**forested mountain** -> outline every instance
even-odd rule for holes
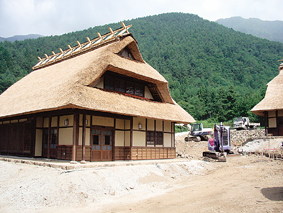
[[[42,35],[34,34],[29,34],[27,35],[17,35],[10,37],[6,38],[0,37],[0,41],[8,41],[13,42],[17,40],[18,41],[22,41],[26,39],[35,39],[41,37],[42,37]]]
[[[273,41],[278,41],[283,43],[283,21],[265,21],[255,18],[243,19],[245,18],[239,17],[230,17],[232,18],[220,19],[216,21],[216,22],[225,26],[229,28],[233,28],[234,30],[242,32],[247,34],[251,34],[258,37],[267,39]]]
[[[263,98],[267,83],[278,74],[279,59],[283,58],[283,44],[262,39],[227,28],[215,22],[205,20],[195,15],[179,13],[168,13],[125,21],[125,24],[132,24],[130,31],[138,41],[138,45],[145,61],[159,71],[169,81],[169,87],[172,97],[196,119],[212,119],[226,122],[236,116],[252,116],[249,110]],[[8,86],[32,71],[31,67],[38,62],[36,56],[44,57],[44,53],[50,55],[51,51],[59,52],[58,48],[67,49],[67,45],[76,46],[76,41],[87,42],[86,37],[95,38],[97,32],[103,33],[108,32],[108,27],[115,29],[121,27],[120,23],[106,25],[57,36],[44,37],[22,41],[8,42],[0,42],[0,90],[4,91]]]

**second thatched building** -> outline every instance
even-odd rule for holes
[[[281,63],[279,67],[279,74],[272,80],[267,84],[267,88],[266,93],[264,99],[257,104],[251,111],[252,112],[258,115],[263,116],[265,117],[265,121],[266,133],[275,136],[283,136],[283,95],[282,97],[283,91],[283,63]]]

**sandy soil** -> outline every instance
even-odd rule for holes
[[[162,195],[132,203],[105,207],[104,212],[170,212],[283,212],[283,195],[282,162],[271,160],[265,157],[247,157],[240,156],[228,158],[228,162],[224,163],[214,162],[216,168],[201,175],[182,177],[178,183],[178,186]]]
[[[247,156],[236,155],[227,157],[227,162],[204,161],[201,157],[202,151],[206,149],[207,142],[191,142],[185,145],[191,148],[187,158],[178,159],[172,162],[148,165],[120,166],[65,170],[25,164],[0,161],[0,212],[87,212],[198,212],[283,212],[283,161],[255,155]]]

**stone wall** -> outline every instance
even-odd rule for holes
[[[255,130],[230,130],[230,139],[232,144],[237,145],[250,141],[254,139],[260,138],[264,138],[265,136],[265,129],[257,129]]]

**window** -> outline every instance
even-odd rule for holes
[[[100,150],[101,148],[100,143],[101,131],[99,130],[92,130],[92,150]]]
[[[147,145],[154,145],[155,138],[154,135],[154,131],[147,131]]]
[[[105,145],[111,145],[110,140],[110,136],[109,135],[105,135]]]
[[[156,132],[156,145],[163,145],[163,132]]]
[[[99,145],[99,135],[93,135],[93,145]]]
[[[126,91],[124,91],[128,94],[130,94],[134,95],[135,93],[134,83],[130,82],[127,82],[126,89]]]
[[[49,142],[50,148],[51,149],[55,149],[58,142],[58,138],[57,129],[51,129],[50,136],[50,140],[49,138],[50,144]],[[43,129],[43,147],[44,149],[48,149],[48,129]]]
[[[163,132],[153,131],[147,131],[147,145],[163,145]]]
[[[121,79],[117,79],[116,77],[115,82],[115,91],[121,92],[125,92],[125,81]]]
[[[107,78],[105,78],[104,88],[106,89],[113,90],[114,90],[115,86],[115,79],[113,77],[107,76]]]
[[[104,76],[104,89],[108,90],[112,90],[121,93],[123,93],[135,96],[144,97],[144,90],[145,84],[139,83],[141,82],[137,80],[126,76],[116,74],[112,74],[110,75],[109,73]]]
[[[51,129],[51,142],[50,140],[51,144],[50,142],[50,148],[56,148],[57,142],[57,129]]]
[[[130,59],[134,59],[134,58],[129,48],[127,47],[123,49],[119,54],[120,56],[125,57]]]
[[[43,129],[43,147],[44,149],[48,149],[48,129]]]
[[[135,95],[143,97],[144,95],[144,86],[140,84],[135,84]]]
[[[112,135],[112,131],[103,131],[103,150],[112,150],[112,139],[113,139]]]

